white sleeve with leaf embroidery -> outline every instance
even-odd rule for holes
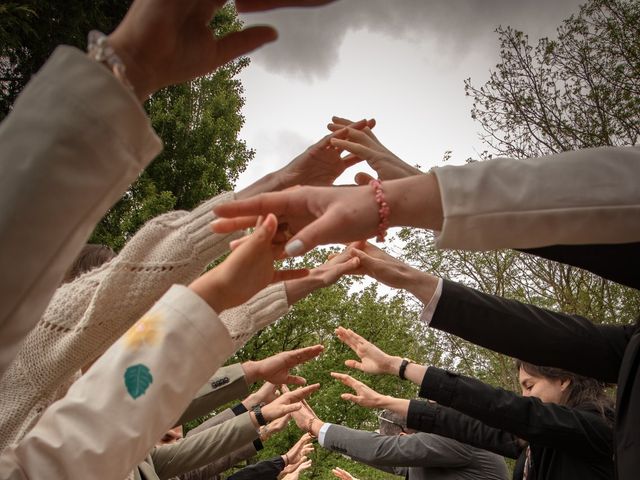
[[[49,407],[34,428],[17,444],[6,448],[0,457],[0,478],[19,479],[40,479],[47,478],[121,480],[144,458],[164,432],[170,428],[202,385],[235,350],[226,328],[209,305],[187,287],[176,285],[96,362],[69,390],[66,396]]]

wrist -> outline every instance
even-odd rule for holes
[[[246,361],[241,364],[242,369],[244,373],[245,381],[247,385],[251,385],[258,380],[258,375],[257,362],[251,361]],[[246,400],[252,399],[253,395],[254,394],[250,394]]]
[[[389,356],[385,364],[385,373],[391,375],[397,376],[403,359],[402,357],[394,356]]]
[[[149,74],[149,72],[145,72],[135,53],[135,49],[131,49],[126,41],[122,40],[118,30],[117,30],[107,37],[109,43],[122,61],[126,69],[126,74],[127,78],[134,90],[136,96],[142,104],[150,95],[156,91],[156,88],[152,86],[153,75]]]
[[[324,285],[321,280],[314,277],[313,272],[311,274],[301,278],[293,280],[289,280],[284,282],[288,305],[292,306],[300,300]]]
[[[283,186],[283,181],[278,171],[267,174],[249,186],[238,192],[235,195],[236,200],[246,199],[259,194],[262,193],[272,192],[281,190],[286,187]]]
[[[385,182],[385,198],[390,207],[390,213],[389,220],[390,226],[410,226],[438,230],[442,230],[443,216],[442,203],[438,183],[434,174],[417,175],[401,179]]]

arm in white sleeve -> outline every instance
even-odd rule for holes
[[[19,343],[40,317],[68,267],[77,255],[98,221],[121,196],[129,185],[161,149],[161,142],[153,132],[147,116],[135,97],[105,68],[78,50],[68,47],[59,47],[18,98],[11,113],[0,125],[0,181],[0,270],[6,273],[0,279],[0,375],[15,356]]]
[[[630,147],[606,147],[567,152],[544,157],[518,160],[500,158],[459,166],[447,166],[434,169],[440,189],[444,219],[442,230],[437,240],[437,246],[443,248],[478,250],[505,248],[529,248],[560,244],[601,244],[634,242],[640,240],[640,199],[640,146]]]

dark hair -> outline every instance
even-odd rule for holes
[[[397,435],[401,433],[407,433],[407,429],[406,418],[394,412],[384,409],[379,416],[379,430],[381,435]]]
[[[71,282],[81,275],[109,261],[117,255],[115,253],[110,247],[97,244],[86,244],[65,274],[63,281],[63,283]]]
[[[562,369],[535,365],[521,360],[516,360],[516,368],[519,372],[521,368],[530,375],[551,379],[570,380],[567,398],[565,406],[573,408],[594,409],[598,411],[602,417],[610,421],[613,419],[614,411],[614,404],[613,400],[606,390],[608,385],[605,383],[589,377],[585,377]]]

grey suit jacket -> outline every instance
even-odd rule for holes
[[[497,455],[459,442],[445,437],[421,432],[406,435],[392,436],[383,435],[372,432],[357,430],[333,424],[326,431],[323,441],[323,447],[346,455],[357,461],[412,480],[426,479],[431,480],[506,480],[509,476],[504,459]]]

